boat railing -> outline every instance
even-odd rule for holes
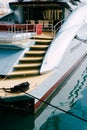
[[[44,23],[36,23],[38,24],[34,23],[20,24],[16,24],[12,23],[8,22],[10,23],[0,23],[0,32],[4,32],[15,33],[15,34],[20,33],[26,33],[25,36],[26,38],[27,33],[31,32],[31,33],[35,32],[33,33],[40,34],[44,32],[48,32],[52,33],[52,34],[54,38],[56,34],[61,27],[61,26],[63,23],[65,19],[62,20],[58,22],[54,25],[53,26],[53,21],[40,21]]]
[[[4,23],[0,23],[0,32],[4,32],[17,33],[30,32],[35,32],[35,24],[14,24]]]
[[[61,27],[64,22],[66,19],[63,19],[59,21],[54,25],[53,29],[54,35],[54,38],[56,34]]]

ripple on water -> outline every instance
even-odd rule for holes
[[[59,111],[55,110],[52,111],[50,115],[40,128],[40,130],[72,130],[76,129],[83,130],[87,130],[87,69],[86,65],[87,65],[86,63],[85,66],[84,70],[80,72],[81,68],[84,64],[80,67],[80,68],[78,72],[80,73],[80,77],[79,76],[77,80],[74,84],[72,88],[68,94],[67,95],[67,101],[63,100],[59,102],[58,103],[62,109],[64,109],[69,112],[69,114]],[[68,83],[64,86],[68,89],[67,87]],[[61,95],[61,98],[59,97],[61,100],[63,97],[63,95]],[[67,109],[67,105],[69,106],[69,110]],[[58,97],[58,95],[56,98],[57,101]],[[70,113],[73,114],[73,116],[71,115],[70,114]],[[74,116],[75,114],[76,116],[76,117]],[[74,77],[75,79],[75,76]]]

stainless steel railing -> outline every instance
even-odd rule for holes
[[[41,23],[37,24],[32,23],[22,24],[11,24],[7,23],[3,24],[5,23],[0,23],[0,32],[4,32],[5,30],[5,32],[14,33],[21,33],[36,32],[37,33],[39,31],[45,32],[49,32],[54,34],[54,38],[56,34],[61,27],[63,23],[65,20],[66,19],[62,19],[62,20],[58,22],[54,25],[53,26],[53,21],[48,22],[50,21],[43,21],[42,19]],[[37,25],[42,25],[38,27],[37,26]]]
[[[53,29],[54,31],[54,38],[56,34],[61,27],[65,20],[66,19],[63,19],[61,20],[55,24]]]

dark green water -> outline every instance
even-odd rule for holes
[[[83,130],[87,130],[87,56],[83,61],[78,67],[68,78],[64,83],[62,87],[63,87],[58,93],[57,91],[50,103],[58,107],[65,111],[61,111],[50,106],[47,106],[47,107],[34,122],[35,127],[34,130],[77,130],[75,129]]]

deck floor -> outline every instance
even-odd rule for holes
[[[24,82],[29,82],[30,83],[30,87],[29,85],[30,89],[27,91],[30,92],[32,91],[39,86],[43,81],[44,83],[44,80],[48,78],[52,73],[53,72],[50,72],[47,74],[36,76],[27,77],[15,78],[0,78],[0,88],[6,88],[14,87],[14,86]],[[33,39],[29,39],[21,40],[20,44],[25,44],[25,43],[33,40],[38,41],[44,41],[42,40],[47,41],[48,41],[48,40],[53,38],[53,34],[48,32],[48,33],[45,32],[40,35],[36,35]],[[2,97],[6,97],[19,95],[19,93],[12,94],[10,93],[5,92],[1,89],[0,90],[0,96]],[[14,44],[19,44],[19,41],[15,41]]]
[[[14,87],[14,86],[24,82],[29,82],[30,84],[28,92],[30,92],[34,90],[36,88],[43,82],[44,82],[44,80],[48,78],[52,73],[53,72],[48,72],[50,73],[42,75],[29,77],[14,78],[10,79],[8,78],[4,78],[2,79],[1,77],[0,82],[0,88],[7,88]],[[15,96],[21,94],[19,93],[15,93],[15,94],[4,92],[4,91],[0,89],[0,96],[3,97]]]

